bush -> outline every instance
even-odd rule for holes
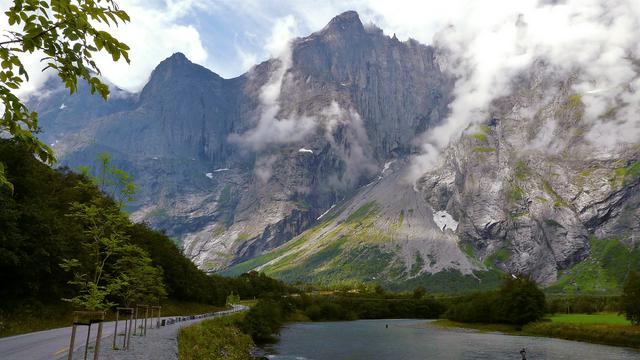
[[[626,318],[636,325],[640,324],[640,274],[632,270],[629,274],[624,286],[621,301],[622,309],[626,316]]]
[[[292,307],[288,306],[285,300],[262,299],[253,307],[249,311],[240,323],[240,327],[244,333],[250,335],[255,342],[260,343],[270,342],[274,340],[273,336],[285,322],[287,318],[292,312]]]
[[[241,360],[248,360],[252,359],[251,350],[253,344],[249,336],[241,332],[237,325],[242,315],[236,315],[232,316],[224,317],[204,321],[200,323],[181,329],[178,336],[179,360],[216,359]]]

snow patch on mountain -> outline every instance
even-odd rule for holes
[[[442,210],[433,213],[433,219],[440,230],[444,231],[445,229],[449,229],[455,232],[458,226],[458,222],[453,219],[453,217],[446,211]]]

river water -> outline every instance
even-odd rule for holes
[[[640,352],[630,349],[548,338],[502,335],[498,333],[483,333],[464,330],[444,329],[428,326],[426,320],[361,320],[348,322],[296,323],[287,326],[281,330],[279,342],[268,346],[264,349],[269,359],[280,360],[406,360],[422,359],[455,360],[463,359],[521,360],[520,350],[525,347],[527,360],[617,360],[640,359]]]

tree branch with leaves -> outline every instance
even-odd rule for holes
[[[101,52],[107,52],[115,62],[122,58],[129,64],[129,47],[104,30],[99,30],[100,26],[116,26],[130,21],[128,14],[119,8],[114,0],[14,0],[12,5],[5,13],[8,20],[9,29],[0,34],[4,40],[0,40],[0,108],[2,115],[0,122],[0,133],[26,145],[41,160],[48,163],[56,162],[53,151],[33,134],[38,130],[38,115],[30,110],[24,102],[14,93],[24,83],[29,81],[29,75],[22,61],[22,56],[40,51],[45,55],[41,60],[44,65],[43,71],[49,69],[56,71],[59,77],[72,94],[77,91],[78,78],[83,79],[88,83],[92,93],[98,92],[106,101],[109,94],[109,87],[100,80],[101,72],[94,59],[94,55]],[[4,166],[0,166],[0,186],[12,188],[5,176]]]

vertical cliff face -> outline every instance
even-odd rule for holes
[[[365,29],[355,12],[347,12],[333,19],[323,30],[297,42],[293,50],[293,71],[303,80],[311,84],[308,91],[331,89],[345,96],[363,119],[367,134],[372,145],[373,157],[384,160],[394,153],[407,154],[411,149],[411,140],[431,125],[440,121],[446,113],[454,80],[442,72],[434,62],[434,49],[414,41],[401,42],[394,36],[389,38],[379,29],[372,26]]]
[[[177,54],[160,63],[139,95],[117,92],[106,104],[88,96],[86,89],[71,98],[49,83],[50,92],[32,103],[40,113],[47,141],[53,143],[63,165],[91,164],[99,151],[111,151],[117,165],[132,173],[141,191],[131,209],[133,220],[145,221],[181,241],[185,254],[205,270],[236,272],[255,268],[291,281],[316,281],[325,283],[380,282],[396,287],[430,284],[434,290],[448,291],[495,286],[503,272],[531,274],[539,282],[565,288],[585,286],[594,291],[613,288],[621,283],[611,259],[640,259],[637,246],[640,229],[640,152],[637,144],[610,150],[597,149],[584,138],[591,125],[584,117],[585,107],[580,94],[572,91],[576,75],[556,73],[541,61],[513,80],[509,93],[493,102],[485,119],[470,127],[444,151],[440,165],[427,171],[416,184],[407,180],[412,155],[419,151],[417,138],[446,119],[456,79],[439,66],[448,62],[446,55],[412,40],[402,42],[373,26],[364,26],[355,12],[347,12],[337,16],[321,30],[306,37],[294,39],[279,57],[260,63],[238,78],[225,79]],[[587,272],[607,284],[583,284],[580,274]],[[611,110],[608,121],[616,121],[616,109]]]
[[[220,269],[232,263],[258,255],[285,242],[314,224],[320,214],[359,187],[377,177],[385,162],[409,154],[413,137],[444,117],[453,80],[441,72],[434,62],[433,49],[413,41],[401,42],[372,26],[365,28],[355,12],[347,12],[336,17],[323,29],[307,37],[294,39],[281,57],[258,64],[246,74],[234,79],[224,79],[177,53],[160,63],[139,95],[129,95],[125,106],[112,99],[83,126],[74,121],[76,134],[60,134],[58,151],[65,165],[89,164],[99,151],[110,151],[117,164],[133,174],[141,190],[132,217],[137,220],[144,220],[182,240],[186,254],[205,269]],[[43,124],[60,124],[60,118],[45,112]],[[65,110],[82,112],[82,104],[72,104]],[[46,111],[51,106],[41,102],[40,107]]]
[[[582,96],[572,90],[576,75],[556,72],[541,61],[515,79],[508,94],[494,101],[484,120],[467,128],[459,138],[453,140],[440,159],[440,165],[428,170],[414,185],[406,180],[410,160],[395,159],[386,163],[378,178],[356,190],[354,195],[319,217],[318,224],[285,244],[265,254],[225,270],[229,274],[255,269],[292,282],[301,281],[335,285],[374,281],[391,288],[407,289],[419,284],[433,291],[457,291],[495,287],[503,273],[530,275],[541,284],[562,291],[611,291],[619,288],[628,269],[640,261],[638,242],[640,170],[640,149],[637,144],[622,145],[615,149],[600,149],[584,137],[592,125],[586,118]]]
[[[595,264],[601,260],[593,257],[594,247],[600,247],[603,241],[614,239],[634,249],[637,242],[637,233],[631,223],[639,219],[637,190],[640,183],[640,168],[640,153],[637,145],[621,145],[618,149],[605,151],[583,139],[592,125],[586,120],[581,95],[570,90],[577,76],[563,76],[538,63],[514,83],[511,95],[496,100],[492,105],[491,116],[485,123],[471,127],[447,152],[442,166],[426,174],[419,183],[421,191],[436,209],[449,211],[460,222],[457,233],[462,246],[469,246],[473,256],[486,261],[506,272],[530,274],[541,283],[549,285],[571,274],[571,268],[584,260]]]

